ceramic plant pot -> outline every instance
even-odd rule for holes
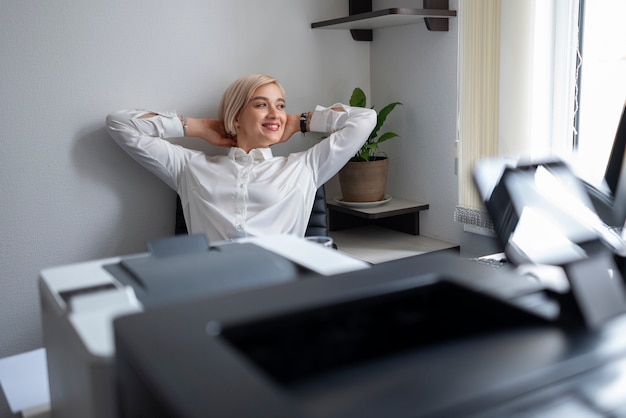
[[[383,200],[385,195],[388,173],[389,161],[387,157],[377,157],[373,160],[369,161],[350,161],[340,170],[339,175],[340,186],[342,194],[342,200],[348,202],[374,202]]]

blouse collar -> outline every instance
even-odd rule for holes
[[[229,157],[234,160],[239,162],[252,161],[250,160],[259,161],[263,161],[272,158],[273,154],[270,148],[256,148],[251,150],[247,154],[243,149],[236,147],[231,147],[229,151]]]

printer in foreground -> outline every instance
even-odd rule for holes
[[[203,234],[165,238],[149,241],[147,253],[92,261],[45,269],[40,274],[40,289],[44,337],[47,359],[52,416],[66,418],[113,418],[118,416],[114,392],[114,372],[115,352],[112,323],[114,318],[163,306],[198,300],[208,304],[211,297],[255,288],[270,287],[292,281],[324,276],[334,272],[368,267],[365,263],[343,256],[339,252],[293,237],[270,237],[210,246]]]
[[[554,198],[536,190],[546,178],[551,185],[577,187],[565,167],[559,163],[504,167],[484,191],[487,205],[504,209],[494,223],[507,242],[514,236],[515,242],[507,248],[511,267],[494,268],[445,251],[386,263],[320,280],[299,281],[212,298],[209,304],[200,300],[129,315],[115,320],[116,384],[120,417],[195,417],[218,416],[241,417],[449,417],[626,416],[626,307],[623,278],[613,261],[621,247],[620,236],[608,231],[597,220],[554,206]],[[540,264],[548,262],[561,271],[564,282],[557,286],[542,279]],[[553,224],[528,236],[523,230],[530,215],[535,222],[545,215]],[[546,248],[536,269],[518,270],[536,257],[530,238]],[[582,204],[566,193],[572,206]],[[557,231],[557,236],[540,235]]]

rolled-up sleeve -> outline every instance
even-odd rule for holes
[[[179,177],[192,155],[196,152],[171,143],[164,139],[174,137],[180,137],[184,136],[181,122],[175,112],[156,112],[137,109],[119,111],[109,114],[106,119],[106,126],[107,130],[116,143],[141,165],[150,171],[175,190],[178,190]],[[155,113],[157,116],[142,117],[149,113]]]
[[[376,124],[376,112],[372,109],[350,106],[343,104],[336,104],[330,107],[317,106],[311,118],[310,131],[330,133],[329,137],[307,151],[307,159],[315,175],[316,187],[320,187],[340,170],[356,153],[366,141]],[[334,111],[333,108],[341,107],[344,111]]]

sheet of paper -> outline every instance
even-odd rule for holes
[[[50,399],[46,353],[44,348],[40,348],[32,351],[1,359],[0,360],[0,382],[6,398],[13,413],[18,413],[29,408],[40,407],[50,404]]]
[[[275,236],[252,238],[245,238],[237,241],[242,242],[250,242],[282,256],[304,267],[323,275],[332,275],[361,269],[370,268],[369,264],[363,261],[344,254],[337,250],[320,245],[297,237],[286,235]]]

